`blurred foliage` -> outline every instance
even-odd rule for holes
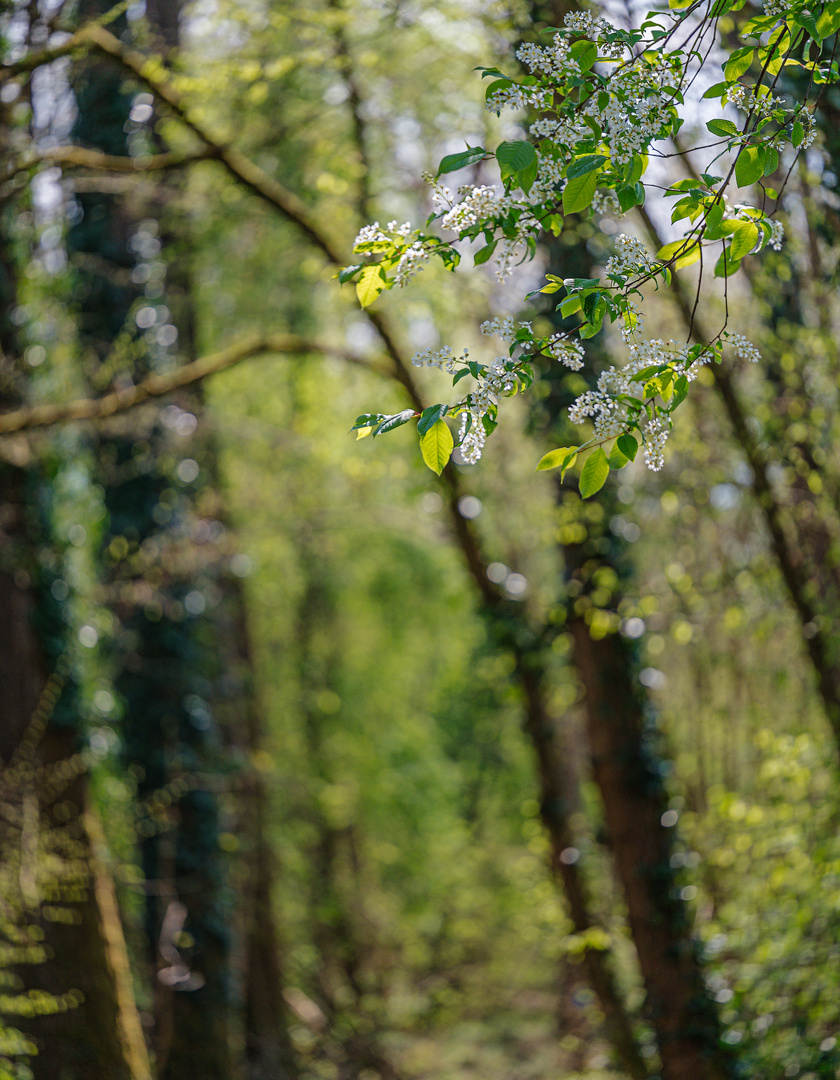
[[[448,532],[443,499],[404,438],[357,443],[325,415],[353,417],[373,401],[404,407],[399,390],[370,372],[313,354],[300,359],[262,357],[211,380],[206,393],[219,448],[205,460],[224,477],[225,515],[200,480],[195,514],[177,467],[200,456],[186,408],[165,405],[167,483],[155,495],[153,510],[182,525],[180,570],[213,607],[201,522],[220,521],[213,542],[247,593],[266,743],[249,755],[232,739],[213,777],[221,814],[213,852],[236,868],[249,855],[238,832],[241,787],[257,771],[271,794],[270,838],[281,870],[275,908],[285,944],[292,1036],[308,1077],[336,1078],[360,1043],[394,1062],[405,1077],[514,1080],[613,1075],[591,994],[581,987],[561,1002],[561,972],[582,954],[547,868],[531,759],[509,657],[491,636]],[[840,895],[836,766],[801,636],[759,521],[749,474],[708,389],[696,411],[696,434],[677,433],[667,470],[655,478],[630,465],[621,474],[607,529],[631,549],[636,563],[619,610],[621,631],[640,643],[643,682],[662,711],[669,759],[662,763],[678,840],[672,862],[706,948],[709,984],[722,1007],[726,1033],[753,1077],[838,1077],[837,911]],[[522,13],[497,4],[354,4],[228,3],[195,6],[175,77],[201,117],[297,192],[348,249],[361,215],[423,218],[419,171],[468,142],[482,142],[488,120],[472,68],[506,46]],[[145,1010],[152,1000],[140,927],[146,900],[136,837],[168,837],[177,824],[178,790],[146,783],[142,768],[126,766],[125,696],[114,688],[112,665],[96,641],[124,634],[90,568],[102,541],[112,569],[128,558],[136,580],[154,585],[171,566],[175,548],[122,545],[116,527],[107,532],[103,495],[80,437],[70,430],[31,440],[53,479],[52,539],[43,561],[45,587],[72,627],[87,750]],[[290,329],[376,357],[376,343],[352,302],[296,233],[204,161],[172,197],[173,215],[188,216],[198,344],[208,351],[247,331]],[[497,559],[491,569],[513,600],[548,620],[560,604],[555,544],[575,542],[580,520],[554,502],[550,479],[532,474],[536,454],[515,406],[478,470],[461,470],[469,502],[461,505]],[[60,232],[43,243],[22,287],[19,315],[35,401],[74,396],[83,377],[102,390],[136,363],[133,337],[118,341],[99,370],[78,352],[67,311],[69,273],[60,263]],[[749,373],[743,382],[769,445],[780,433],[837,463],[818,403],[801,403],[799,357],[808,354],[813,399],[836,390],[831,330],[794,313],[767,335],[781,374],[775,397]],[[552,704],[565,715],[582,792],[572,814],[582,863],[597,886],[596,911],[617,957],[628,1004],[638,1010],[642,995],[580,732],[580,692],[562,633],[551,648]],[[452,339],[480,350],[474,315],[506,302],[490,278],[474,293],[430,270],[401,308],[397,333],[410,349]],[[183,249],[150,245],[134,318]],[[776,477],[781,491],[794,475],[823,488],[827,520],[836,510],[830,473],[804,469],[791,449]],[[582,238],[598,258],[616,224],[608,219],[584,223]],[[1,1030],[0,1068],[23,1080],[11,1063],[28,1049]],[[179,148],[193,145],[173,119],[155,120],[157,137]],[[774,282],[767,280],[754,307],[741,297],[746,318],[767,318]],[[658,313],[663,337],[679,336],[675,315],[663,301]],[[146,223],[138,232],[155,242],[157,225]],[[778,281],[788,281],[781,256],[773,265]]]

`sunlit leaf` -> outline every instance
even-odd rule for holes
[[[424,461],[431,470],[440,475],[443,469],[450,459],[454,446],[454,440],[451,432],[445,421],[438,419],[420,439],[420,450]]]

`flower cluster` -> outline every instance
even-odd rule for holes
[[[664,464],[664,447],[669,434],[669,430],[658,415],[646,420],[643,427],[644,443],[644,455],[645,463],[651,471],[660,471]]]
[[[738,358],[755,363],[761,359],[761,355],[757,347],[744,336],[738,333],[727,333],[726,337]]]
[[[606,275],[629,275],[647,272],[651,266],[650,256],[640,241],[634,237],[622,233],[617,236],[615,242],[615,253],[607,262],[605,269]]]
[[[483,424],[484,413],[477,408],[468,408],[463,411],[460,427],[458,441],[462,458],[466,464],[475,464],[481,457],[486,439],[486,431]]]
[[[575,424],[582,424],[588,419],[592,420],[596,437],[603,441],[621,434],[628,428],[629,416],[626,407],[616,401],[607,393],[596,391],[587,391],[576,399],[568,411],[570,421]]]
[[[446,345],[436,350],[428,350],[418,351],[412,358],[412,364],[417,367],[429,367],[444,370],[449,374],[455,374],[458,369],[458,365],[464,365],[468,363],[469,354],[466,348],[461,357],[456,358],[450,346]]]
[[[572,370],[580,370],[583,366],[585,352],[583,346],[578,342],[570,340],[565,333],[556,333],[547,339],[544,346],[549,355]]]
[[[786,103],[783,98],[768,94],[761,96],[757,95],[753,89],[739,83],[736,83],[729,87],[723,99],[723,104],[732,104],[741,111],[747,113],[753,112],[758,115],[767,115],[780,108],[785,108]]]
[[[584,107],[584,113],[592,118],[602,130],[604,142],[608,145],[614,165],[626,165],[634,156],[642,153],[650,142],[667,134],[671,124],[673,112],[672,91],[680,85],[682,71],[676,60],[660,52],[650,57],[648,53],[633,60],[614,74],[610,81],[609,100],[603,109],[598,103],[600,95],[594,96]]]
[[[371,224],[365,225],[361,228],[353,243],[354,249],[363,244],[389,242],[391,238],[381,231],[379,222],[376,221]]]
[[[512,316],[508,315],[501,318],[497,317],[491,320],[487,320],[480,324],[480,332],[486,336],[494,336],[509,344],[513,342],[516,336],[517,328]],[[530,327],[530,324],[521,324],[526,325]]]
[[[395,284],[403,288],[421,269],[429,258],[429,251],[419,240],[407,247],[399,258],[395,272]]]
[[[554,95],[552,89],[535,86],[521,86],[514,83],[507,87],[498,89],[487,99],[486,109],[493,112],[500,113],[503,108],[508,107],[515,110],[533,109],[537,111],[544,111],[552,107]]]
[[[467,186],[458,189],[458,195],[465,196],[442,217],[441,226],[446,230],[458,233],[486,218],[495,216],[502,208],[503,203],[495,188],[491,186],[482,185],[477,187]]]

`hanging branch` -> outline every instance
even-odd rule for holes
[[[371,361],[336,347],[292,335],[276,334],[247,338],[221,351],[201,358],[169,373],[150,375],[134,386],[114,391],[101,397],[38,405],[0,415],[0,435],[7,434],[74,421],[103,419],[126,411],[150,399],[163,396],[176,390],[196,383],[209,376],[231,368],[248,359],[261,354],[280,354],[291,355],[316,353],[326,356],[332,356],[380,374],[390,374]]]

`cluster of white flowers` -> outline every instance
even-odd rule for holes
[[[615,27],[602,17],[595,17],[587,12],[573,12],[566,15],[564,19],[564,25],[568,30],[585,35],[599,44],[602,55],[614,58],[623,54],[624,48],[620,41],[616,42],[605,40],[615,31]]]
[[[584,347],[578,342],[570,340],[565,333],[556,333],[546,340],[545,349],[552,357],[572,370],[581,370],[585,355]]]
[[[545,201],[564,180],[565,160],[555,158],[538,152],[538,168],[537,179],[531,190],[530,195],[532,201]]]
[[[651,471],[660,471],[664,464],[664,447],[668,437],[669,429],[658,415],[646,420],[643,427],[644,443],[644,455],[645,463]]]
[[[558,34],[554,37],[552,45],[543,47],[528,43],[521,45],[514,55],[534,74],[542,73],[560,81],[580,75],[580,69],[576,60],[569,56],[570,42],[566,36]]]
[[[432,186],[432,191],[431,198],[433,209],[436,214],[442,213],[452,206],[452,194],[451,189],[441,183],[430,173],[424,172],[422,175],[424,180]]]
[[[758,115],[766,115],[779,108],[785,108],[786,103],[783,98],[769,94],[762,96],[756,95],[753,89],[739,83],[734,83],[727,90],[723,100],[725,104],[731,104],[745,113],[754,112]]]
[[[609,394],[598,391],[587,391],[576,399],[568,411],[570,422],[577,424],[584,423],[587,418],[592,420],[596,436],[600,439],[607,439],[617,436],[626,430],[628,419],[626,407],[613,400]]]
[[[665,136],[670,128],[673,98],[669,90],[680,85],[682,73],[665,54],[660,52],[653,55],[646,54],[630,62],[612,76],[609,85],[609,100],[602,110],[598,104],[599,95],[594,95],[584,107],[584,113],[594,119],[604,132],[604,140],[610,147],[612,161],[616,165],[625,165],[636,155],[642,153],[651,141]]]
[[[772,248],[777,251],[781,249],[784,237],[784,226],[780,221],[773,219],[770,224],[770,234],[769,243]]]
[[[395,281],[396,285],[403,287],[421,270],[429,258],[429,252],[419,240],[407,247],[400,258],[395,271]]]
[[[381,231],[379,222],[377,221],[362,227],[354,240],[354,248],[362,243],[383,242],[388,242],[391,238]]]
[[[393,236],[406,237],[412,232],[411,223],[407,221],[398,227],[396,218],[386,224],[384,232],[380,227],[380,223],[376,221],[361,228],[354,241],[354,247],[366,243],[387,243],[392,241]]]
[[[817,128],[813,113],[808,109],[802,108],[796,116],[796,118],[802,125],[804,129],[804,137],[800,145],[799,149],[808,149],[813,143],[817,134]]]
[[[461,455],[466,464],[475,464],[481,457],[486,438],[486,432],[482,423],[484,412],[477,408],[468,408],[462,415],[458,441]],[[469,431],[467,431],[467,423],[471,420]]]
[[[508,344],[512,344],[519,330],[532,331],[532,324],[528,321],[524,321],[517,324],[511,315],[507,315],[482,322],[479,328],[483,335],[497,337]]]
[[[643,385],[632,377],[647,367],[668,365],[676,376],[683,374],[690,380],[696,375],[696,368],[707,360],[708,356],[692,364],[689,359],[689,345],[675,341],[649,340],[642,339],[630,345],[630,359],[622,369],[610,367],[599,376],[596,389],[587,391],[578,398],[569,409],[569,419],[578,425],[588,419],[592,421],[596,437],[605,440],[615,437],[629,430],[631,426],[631,418],[626,405],[616,400],[621,395],[639,398]],[[645,446],[644,458],[649,468],[653,470],[661,469],[664,462],[663,451],[669,431],[668,425],[658,416],[645,420],[642,429]]]
[[[478,387],[470,394],[466,400],[459,433],[460,452],[466,464],[475,464],[481,457],[486,439],[486,432],[483,421],[485,416],[496,406],[499,396],[510,393],[516,389],[516,377],[511,360],[507,357],[497,356],[478,380]]]
[[[517,110],[533,109],[537,111],[544,111],[552,107],[554,94],[552,90],[537,86],[521,86],[514,83],[510,87],[497,89],[486,101],[486,110],[498,113],[505,107]]]
[[[761,359],[761,355],[757,347],[744,336],[738,333],[727,333],[726,336],[728,342],[732,347],[737,357],[744,360],[755,363]]]
[[[620,205],[618,197],[613,189],[596,191],[591,204],[594,213],[611,216],[623,216],[623,212]]]
[[[774,17],[779,17],[784,15],[790,10],[792,6],[789,0],[765,0],[764,5],[764,10],[766,15]]]
[[[495,215],[502,209],[502,200],[494,187],[485,185],[475,187],[469,186],[458,188],[458,194],[464,196],[461,201],[455,204],[444,216],[441,221],[442,228],[454,232],[459,232],[470,227],[479,221]]]
[[[436,350],[431,349],[419,351],[412,357],[412,364],[417,367],[429,367],[444,370],[449,374],[455,374],[459,365],[467,365],[469,358],[469,353],[466,348],[461,356],[456,359],[450,346],[446,345]]]
[[[643,273],[649,270],[651,266],[650,256],[642,244],[637,238],[621,233],[615,239],[615,253],[607,262],[605,269],[607,275],[615,274],[626,275],[637,273]]]
[[[481,333],[487,336],[495,336],[509,344],[513,342],[517,329],[515,322],[512,316],[509,315],[482,322],[480,328]]]

